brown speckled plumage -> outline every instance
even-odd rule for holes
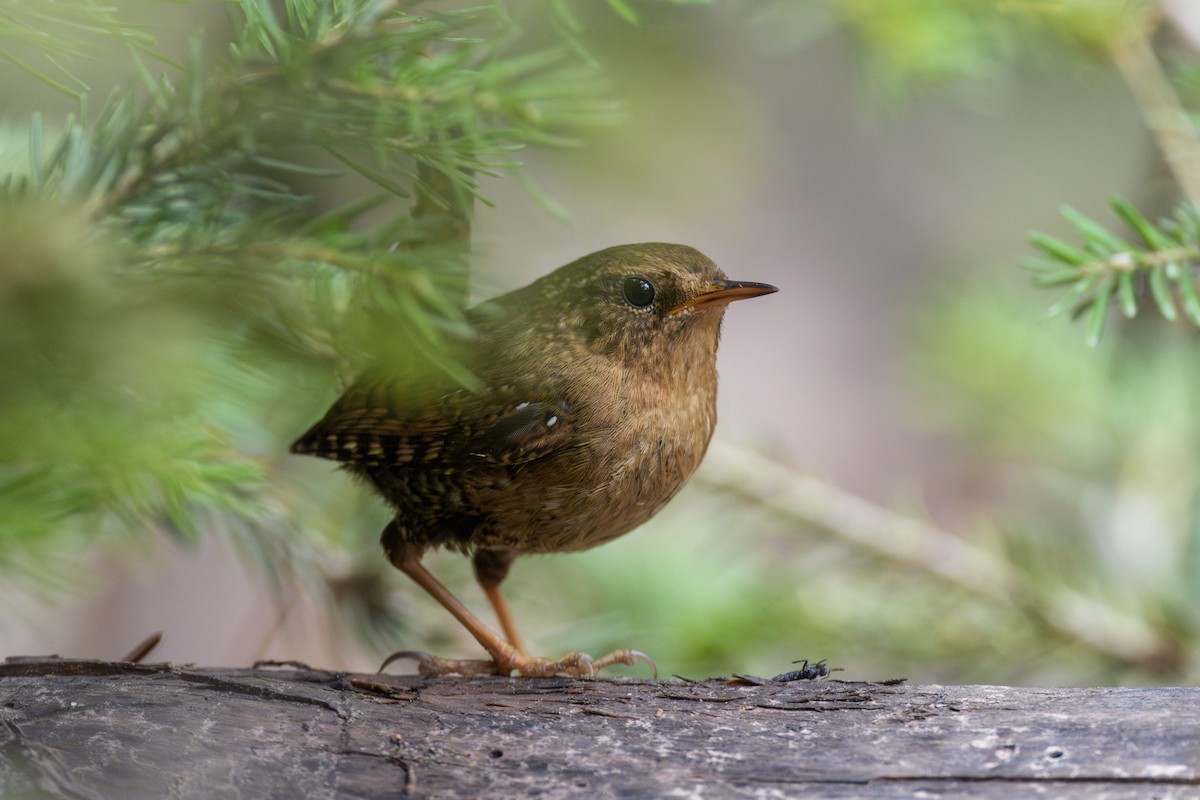
[[[586,256],[524,287],[471,309],[476,335],[465,362],[483,388],[473,391],[448,385],[415,387],[372,374],[355,383],[316,425],[292,446],[292,451],[334,459],[371,483],[394,508],[395,520],[384,533],[384,546],[398,566],[401,558],[417,559],[429,547],[444,546],[474,555],[481,582],[498,584],[515,554],[582,550],[612,539],[646,521],[680,489],[702,460],[716,422],[715,355],[724,308],[729,301],[774,291],[772,286],[732,283],[705,255],[683,245],[641,244],[614,247]],[[626,280],[649,281],[654,299],[642,308],[627,299]],[[644,286],[634,283],[634,300],[645,301]]]

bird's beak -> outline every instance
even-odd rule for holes
[[[772,293],[778,291],[777,287],[763,283],[743,281],[714,280],[709,289],[680,303],[669,310],[668,316],[688,310],[696,311],[718,305],[723,305],[736,300],[745,299]]]

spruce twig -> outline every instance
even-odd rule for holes
[[[193,43],[190,57],[155,76],[142,39],[106,23],[93,32],[130,44],[130,79],[98,109],[54,125],[33,117],[29,169],[0,180],[0,333],[8,352],[0,373],[0,573],[51,576],[64,560],[108,530],[130,537],[156,530],[187,538],[208,527],[235,532],[268,571],[280,568],[280,552],[326,553],[347,545],[311,520],[301,527],[278,512],[287,484],[266,454],[283,450],[272,415],[302,395],[319,404],[331,365],[351,373],[367,359],[397,357],[471,381],[454,362],[447,343],[466,335],[464,244],[480,175],[519,170],[516,154],[523,147],[574,145],[580,132],[612,121],[614,107],[597,84],[596,72],[558,45],[529,50],[503,2],[443,10],[408,1],[239,0],[232,3],[233,39],[224,50]],[[348,168],[374,182],[384,193],[316,214],[313,198]],[[38,35],[23,41],[77,49],[72,39]],[[15,19],[25,20],[44,4],[13,3]],[[419,210],[383,201],[417,195]]]
[[[1113,198],[1110,202],[1113,214],[1139,236],[1140,242],[1122,239],[1109,231],[1100,223],[1070,207],[1063,207],[1062,212],[1080,235],[1084,245],[1076,246],[1044,233],[1033,232],[1029,240],[1043,254],[1022,259],[1021,265],[1034,273],[1033,284],[1045,287],[1067,286],[1067,292],[1048,309],[1051,316],[1069,310],[1076,314],[1089,313],[1088,342],[1094,345],[1100,340],[1107,310],[1115,297],[1124,316],[1135,317],[1147,292],[1162,316],[1170,321],[1177,318],[1177,304],[1193,324],[1200,326],[1200,298],[1197,294],[1194,271],[1200,264],[1200,217],[1190,204],[1181,205],[1173,217],[1156,224],[1148,220],[1129,203],[1121,198]]]

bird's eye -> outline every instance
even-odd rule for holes
[[[622,296],[630,305],[639,308],[645,308],[653,303],[655,295],[655,289],[652,283],[646,279],[639,276],[628,276],[623,279],[622,286]]]

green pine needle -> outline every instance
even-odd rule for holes
[[[1149,284],[1152,296],[1161,315],[1169,321],[1175,321],[1178,315],[1176,305],[1169,288],[1166,266],[1155,266],[1149,272]]]
[[[1100,280],[1091,304],[1091,310],[1089,317],[1087,339],[1089,345],[1093,347],[1098,345],[1102,336],[1110,300],[1117,280],[1115,275],[1107,275]]]

